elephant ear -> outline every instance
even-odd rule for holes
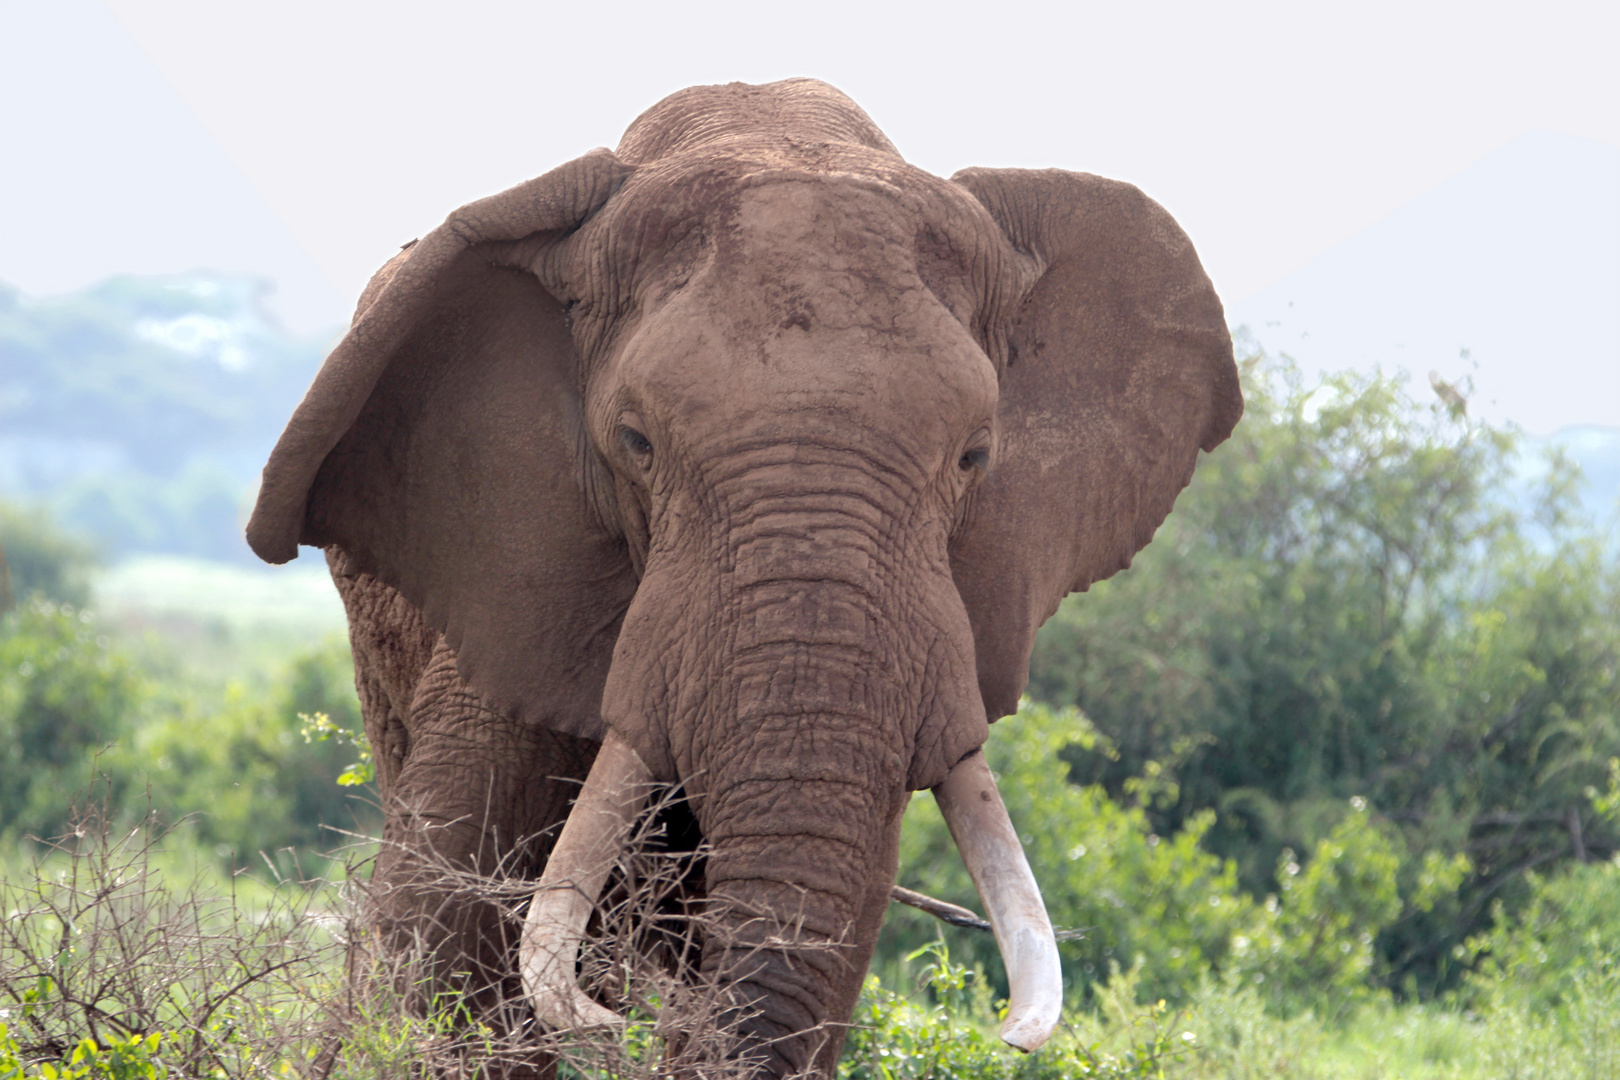
[[[952,544],[953,572],[973,626],[981,690],[990,719],[1013,713],[1026,683],[1035,633],[1065,596],[1126,568],[1169,513],[1177,494],[1190,480],[1199,449],[1210,451],[1228,436],[1242,413],[1242,396],[1223,309],[1185,233],[1163,209],[1129,184],[1061,170],[969,169],[952,177],[987,209],[1013,247],[1033,262],[1040,275],[1007,326],[1008,361],[1001,379],[997,456]]]
[[[599,210],[629,171],[606,151],[597,151],[523,185],[462,208],[384,267],[368,286],[351,330],[329,356],[269,458],[248,532],[249,544],[267,562],[294,559],[298,544],[340,547],[356,570],[374,574],[414,603],[457,651],[462,677],[495,707],[531,722],[589,738],[601,738],[600,694],[621,617],[635,588],[623,542],[600,521],[586,487],[588,445],[582,416],[580,361],[561,305],[524,266]]]

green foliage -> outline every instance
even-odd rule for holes
[[[151,817],[115,829],[104,806],[77,815],[71,834],[0,885],[0,1003],[0,1076],[45,1080],[146,1080],[159,1077],[207,1077],[215,1080],[297,1074],[320,1018],[319,1003],[340,978],[343,947],[314,915],[335,896],[322,882],[243,891],[234,879],[229,892],[217,890],[205,872],[184,888],[158,869],[164,832]]]
[[[19,1057],[19,1049],[4,1023],[0,1023],[0,1077],[13,1077],[43,1080],[158,1080],[171,1074],[164,1058],[164,1042],[173,1042],[173,1036],[159,1031],[144,1036],[133,1033],[123,1037],[111,1035],[104,1048],[94,1038],[85,1037],[59,1062],[41,1062],[30,1072]]]
[[[1248,413],[1231,441],[1201,462],[1196,478],[1134,568],[1066,602],[1038,638],[1030,693],[1047,702],[1079,705],[1105,738],[1064,751],[1077,783],[1100,783],[1117,801],[1141,806],[1159,836],[1199,830],[1203,848],[1233,861],[1249,896],[1278,893],[1284,850],[1313,851],[1341,823],[1350,798],[1361,797],[1403,858],[1395,881],[1403,912],[1377,936],[1375,969],[1391,985],[1426,994],[1456,978],[1455,946],[1487,924],[1492,899],[1520,902],[1524,870],[1573,853],[1572,814],[1584,814],[1620,746],[1620,567],[1610,542],[1582,523],[1567,461],[1551,461],[1528,510],[1513,474],[1516,437],[1412,400],[1394,380],[1342,375],[1308,388],[1287,365],[1253,360],[1245,368]],[[1620,847],[1620,824],[1595,817],[1581,823],[1587,853],[1603,857]],[[1453,889],[1434,891],[1432,881],[1464,864],[1470,868]]]
[[[188,834],[226,860],[259,862],[261,851],[292,873],[291,847],[310,854],[329,850],[345,841],[323,825],[364,832],[375,827],[377,818],[368,787],[351,793],[335,785],[342,775],[363,786],[370,778],[357,773],[352,745],[303,737],[299,715],[326,716],[334,731],[357,732],[361,722],[347,643],[337,635],[293,658],[267,692],[232,683],[217,703],[173,682],[160,686],[108,635],[92,613],[36,598],[0,620],[0,843],[11,844],[24,835],[53,838],[68,828],[71,804],[86,794],[97,776],[105,777],[113,803],[130,815],[151,804],[173,822],[189,815]]]
[[[1607,790],[1600,793],[1595,785],[1588,786],[1586,793],[1592,804],[1594,812],[1599,816],[1613,822],[1620,823],[1620,756],[1609,760],[1609,773]]]
[[[1372,967],[1372,934],[1393,921],[1402,909],[1396,878],[1401,860],[1394,842],[1377,829],[1359,800],[1353,811],[1316,848],[1303,873],[1292,852],[1285,851],[1278,873],[1282,903],[1277,926],[1290,945],[1284,949],[1282,967],[1303,986],[1360,983]]]
[[[335,780],[339,786],[350,787],[374,782],[376,778],[375,766],[370,745],[363,731],[343,727],[335,723],[327,713],[318,711],[312,714],[300,712],[296,715],[301,723],[301,733],[306,743],[319,742],[333,742],[354,747],[356,760],[344,769]]]
[[[1083,995],[1092,982],[1104,978],[1112,962],[1128,964],[1145,957],[1145,985],[1154,996],[1177,1000],[1210,964],[1224,963],[1234,938],[1250,925],[1258,905],[1238,891],[1234,866],[1203,849],[1199,841],[1214,816],[1206,813],[1173,838],[1158,835],[1144,809],[1119,805],[1098,785],[1073,785],[1055,764],[1070,745],[1097,747],[1099,738],[1081,713],[1027,703],[1017,716],[998,724],[985,748],[1012,819],[1023,832],[1025,850],[1055,925],[1084,933],[1061,944],[1071,995]],[[901,849],[902,884],[972,908],[978,899],[932,797],[920,792],[908,808]],[[877,966],[891,982],[898,979],[894,956],[933,934],[926,916],[896,910],[888,920]],[[992,972],[1001,971],[992,941],[986,936],[960,946],[970,962]]]
[[[1494,1076],[1527,1078],[1548,1076],[1605,1077],[1620,1075],[1620,861],[1578,865],[1552,876],[1528,875],[1528,902],[1515,914],[1497,904],[1495,926],[1468,941],[1468,948],[1480,954],[1479,963],[1463,983],[1462,994],[1485,1020],[1486,1037],[1482,1055]]]
[[[340,777],[352,773],[353,749],[340,740],[308,738],[303,716],[322,715],[334,730],[354,731],[360,727],[359,707],[353,686],[352,661],[345,641],[336,636],[294,659],[270,693],[255,692],[237,683],[227,688],[223,706],[202,711],[194,701],[181,699],[167,715],[142,727],[135,735],[131,758],[150,787],[153,804],[172,814],[194,815],[188,827],[196,840],[237,865],[269,856],[286,872],[294,872],[292,849],[308,854],[326,851],[346,841],[326,826],[362,832],[375,826],[377,814],[363,792],[358,800],[337,785]]]
[[[86,606],[90,596],[89,575],[96,562],[95,552],[87,542],[60,529],[41,508],[26,509],[0,501],[0,550],[9,569],[13,598],[20,602],[37,597],[78,607]]]
[[[939,939],[906,957],[908,963],[926,956],[930,960],[919,975],[919,986],[933,1002],[925,1006],[887,990],[876,976],[867,978],[837,1075],[844,1080],[1157,1080],[1190,1051],[1195,1038],[1177,1026],[1162,1001],[1144,1007],[1136,1005],[1134,980],[1118,979],[1102,994],[1108,1019],[1064,1027],[1037,1053],[1026,1056],[1005,1045],[987,1027],[987,1022],[1005,1010],[1005,1002],[993,1003],[983,974],[952,962],[944,941]]]
[[[1128,966],[1149,996],[1185,1003],[1209,972],[1231,971],[1264,987],[1265,1000],[1284,1013],[1308,1007],[1331,1012],[1361,1001],[1382,969],[1373,941],[1400,918],[1453,893],[1468,868],[1466,860],[1410,855],[1401,832],[1373,815],[1362,799],[1347,803],[1342,819],[1302,862],[1286,850],[1281,858],[1279,890],[1259,903],[1240,889],[1234,864],[1208,851],[1202,843],[1215,814],[1202,811],[1172,838],[1158,835],[1145,806],[1120,805],[1099,785],[1075,785],[1051,765],[1074,747],[1103,753],[1105,742],[1076,709],[1057,710],[1026,700],[1018,715],[997,726],[986,751],[1055,925],[1082,931],[1059,944],[1071,1000],[1085,1000],[1115,967]],[[978,900],[932,798],[920,796],[909,806],[902,841],[902,883],[971,908]],[[933,932],[924,915],[895,911],[879,946],[877,969],[896,981],[899,950]],[[1000,978],[993,941],[979,936],[957,944],[964,957]],[[1142,801],[1176,798],[1161,772],[1147,778],[1131,778],[1124,786]]]
[[[1566,1006],[1580,995],[1582,986],[1594,991],[1602,986],[1620,1000],[1620,862],[1610,861],[1570,867],[1566,872],[1547,877],[1529,875],[1529,899],[1521,911],[1509,913],[1498,904],[1494,926],[1468,941],[1468,947],[1481,957],[1464,986],[1477,1001],[1496,1007],[1508,1001],[1543,1010]]]
[[[53,837],[66,830],[71,794],[87,789],[98,770],[116,773],[116,763],[104,753],[119,740],[127,737],[139,721],[148,694],[144,682],[127,658],[109,644],[92,613],[36,597],[0,620],[0,843],[13,843],[21,836]]]
[[[1373,819],[1363,800],[1357,799],[1346,817],[1315,848],[1303,868],[1289,849],[1284,851],[1278,866],[1279,893],[1264,904],[1265,917],[1251,921],[1249,931],[1235,939],[1231,969],[1263,988],[1270,1006],[1283,1015],[1311,1006],[1326,1014],[1366,1000],[1373,976],[1381,974],[1373,939],[1396,921],[1405,909],[1398,880],[1408,858],[1402,838],[1394,829]],[[1419,874],[1425,879],[1416,903],[1432,902],[1433,896],[1453,892],[1468,869],[1466,860],[1439,861],[1430,852]]]

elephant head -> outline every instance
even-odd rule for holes
[[[579,806],[604,797],[598,774],[683,785],[708,845],[707,903],[739,932],[707,943],[702,962],[752,1008],[744,1034],[777,1073],[830,1062],[839,1042],[812,1033],[848,1020],[893,881],[900,816],[909,791],[934,787],[1000,806],[977,752],[992,720],[1015,711],[1036,630],[1065,595],[1126,567],[1168,513],[1198,456],[1227,437],[1243,409],[1222,308],[1185,235],[1162,209],[1131,186],[1060,170],[970,169],[944,181],[907,164],[861,109],[829,86],[799,81],[694,88],[671,96],[634,121],[615,152],[600,150],[461,210],[383,267],[266,466],[248,538],[262,558],[286,562],[301,544],[332,546],[405,596],[456,650],[461,678],[496,708],[526,723],[608,743]],[[1025,906],[1012,831],[969,808],[953,824],[992,910]],[[805,949],[741,929],[791,922]]]

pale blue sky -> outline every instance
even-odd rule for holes
[[[1598,141],[1536,130],[1522,136],[1254,295],[1228,305],[1229,320],[1246,326],[1268,350],[1293,355],[1307,371],[1359,369],[1407,370],[1424,386],[1431,370],[1449,382],[1472,379],[1471,414],[1495,421],[1511,420],[1540,435],[1577,423],[1620,425],[1620,150]]]
[[[338,324],[368,275],[400,243],[431,227],[451,208],[616,139],[628,120],[665,93],[692,83],[816,74],[850,92],[916,163],[942,174],[970,164],[1068,167],[1133,180],[1166,205],[1191,232],[1234,317],[1307,363],[1461,372],[1458,350],[1471,349],[1479,407],[1539,431],[1581,422],[1620,425],[1620,129],[1617,7],[1611,3],[1152,4],[968,5],[827,1],[808,8],[736,3],[617,3],[607,24],[600,5],[251,2],[6,0],[0,17],[0,277],[36,294],[68,291],[115,272],[159,273],[201,267],[266,275],[277,283],[276,307],[296,329]]]

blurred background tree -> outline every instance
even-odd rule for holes
[[[0,845],[59,836],[69,827],[72,808],[92,797],[92,788],[130,816],[151,805],[171,821],[193,816],[184,833],[237,866],[264,853],[285,864],[284,849],[320,854],[345,842],[327,826],[363,831],[376,827],[374,793],[337,786],[337,778],[354,759],[354,747],[305,739],[299,713],[326,713],[337,725],[359,731],[359,711],[347,641],[338,634],[307,645],[259,679],[228,678],[220,688],[196,681],[176,654],[184,645],[153,631],[110,627],[90,606],[93,547],[54,524],[43,510],[0,504],[0,543],[4,544],[20,604],[0,621]]]
[[[0,622],[0,790],[0,842],[13,842],[23,835],[54,837],[65,831],[74,794],[87,791],[97,772],[115,768],[105,756],[138,727],[145,702],[145,685],[140,673],[101,636],[92,613],[46,599],[36,591]],[[126,796],[125,783],[117,783],[110,794],[116,800]]]
[[[89,601],[91,573],[98,561],[91,543],[59,528],[42,508],[28,509],[0,501],[0,547],[8,564],[13,597],[18,603],[36,597],[81,607]]]
[[[1168,521],[1132,569],[1067,602],[1037,640],[1030,695],[1083,710],[1101,737],[1063,749],[1072,779],[1143,810],[1156,833],[1169,837],[1197,822],[1205,849],[1233,861],[1244,889],[1255,897],[1277,892],[1283,851],[1309,852],[1344,819],[1353,797],[1398,831],[1405,850],[1466,858],[1474,869],[1455,896],[1409,910],[1379,934],[1380,970],[1387,981],[1426,992],[1450,980],[1457,946],[1487,922],[1491,901],[1517,896],[1526,871],[1560,859],[1608,858],[1620,842],[1612,822],[1592,817],[1589,794],[1620,749],[1620,573],[1613,530],[1589,520],[1573,496],[1578,478],[1567,458],[1553,457],[1533,490],[1523,491],[1513,469],[1518,437],[1474,423],[1452,403],[1415,401],[1396,381],[1344,375],[1307,388],[1285,361],[1246,364],[1247,414],[1233,439],[1205,460]],[[1402,895],[1416,897],[1423,871],[1417,862],[1403,872]]]

